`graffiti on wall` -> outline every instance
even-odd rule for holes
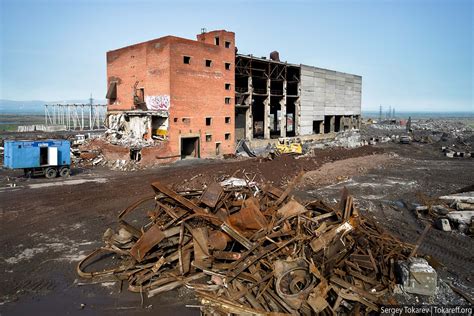
[[[160,95],[156,96],[146,96],[145,98],[145,102],[148,110],[157,110],[168,111],[170,107],[170,96],[168,95]]]

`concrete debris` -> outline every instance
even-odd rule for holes
[[[410,258],[406,261],[398,262],[399,268],[399,275],[402,287],[405,292],[422,295],[433,296],[436,294],[437,286],[437,272],[428,263],[424,258]]]
[[[235,174],[218,185],[213,183],[204,190],[176,192],[158,182],[151,184],[155,193],[136,202],[121,212],[118,218],[120,229],[117,234],[109,228],[104,235],[105,246],[94,251],[78,264],[77,273],[84,278],[103,279],[109,277],[128,281],[128,290],[151,297],[184,286],[194,291],[203,314],[267,314],[271,313],[308,314],[315,312],[347,314],[354,310],[364,314],[379,311],[379,306],[386,303],[395,282],[395,262],[410,260],[406,268],[422,283],[415,283],[409,273],[404,282],[405,290],[423,294],[432,293],[436,287],[436,272],[423,261],[408,258],[414,246],[401,242],[386,233],[372,220],[360,216],[351,196],[345,190],[338,208],[334,208],[319,200],[303,205],[288,195],[302,176],[297,177],[283,190],[239,178]],[[104,254],[115,254],[115,267],[104,270],[93,271],[91,265],[109,258]],[[136,226],[136,210],[150,204],[146,222],[141,220],[142,226]]]
[[[305,149],[309,148],[310,149],[319,149],[331,147],[346,148],[354,148],[366,145],[368,144],[368,141],[362,140],[359,130],[351,130],[339,133],[338,133],[334,139],[330,139],[324,140],[319,141],[307,142],[303,145]]]
[[[156,143],[153,139],[145,139],[142,137],[138,137],[132,133],[125,133],[118,130],[109,129],[104,133],[104,137],[110,144],[126,147],[140,148],[152,146]]]
[[[454,149],[446,147],[442,147],[441,149],[445,154],[446,157],[451,158],[474,158],[474,155],[471,154],[471,152],[461,151],[457,151]]]
[[[436,223],[437,228],[443,231],[447,231],[447,232],[451,231],[451,227],[448,219],[444,218],[441,218],[437,220]]]
[[[474,211],[453,211],[449,213],[448,212],[447,216],[449,219],[455,223],[460,224],[470,225],[473,217],[474,217]]]
[[[426,201],[425,205],[415,207],[416,214],[423,213],[429,214],[432,218],[433,216],[437,228],[444,231],[451,231],[454,226],[460,232],[465,233],[471,236],[474,236],[474,191],[456,194],[441,196],[436,200],[441,204],[433,204],[432,202]]]
[[[250,148],[244,139],[243,139],[239,141],[236,146],[236,155],[246,157],[256,157],[256,155],[254,151]]]

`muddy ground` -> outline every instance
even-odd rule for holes
[[[336,203],[343,185],[349,189],[364,214],[376,218],[380,224],[405,241],[415,242],[423,229],[425,223],[414,216],[411,206],[418,201],[417,193],[434,196],[450,193],[474,184],[474,159],[446,159],[434,145],[413,143],[408,145],[389,143],[352,149],[334,149],[320,150],[312,157],[295,158],[291,156],[282,156],[272,160],[261,159],[182,161],[171,166],[133,172],[122,172],[103,169],[78,169],[68,180],[23,179],[20,172],[0,171],[0,212],[1,238],[0,269],[2,276],[0,291],[0,314],[5,315],[42,314],[58,313],[73,315],[115,315],[119,314],[136,315],[155,313],[159,315],[178,314],[199,314],[199,309],[184,306],[196,304],[187,290],[178,290],[150,299],[128,292],[125,284],[111,282],[91,285],[77,277],[74,269],[79,259],[102,244],[101,236],[108,226],[115,227],[116,215],[129,204],[143,196],[152,193],[150,183],[159,180],[177,189],[196,188],[232,174],[237,170],[244,171],[257,181],[269,181],[281,187],[302,171],[308,172],[294,193],[297,198],[304,200],[320,198]],[[470,238],[456,232],[445,233],[432,228],[420,249],[421,253],[432,255],[443,265],[438,268],[441,274],[472,292],[474,279],[474,242]]]

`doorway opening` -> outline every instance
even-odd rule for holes
[[[321,120],[314,120],[313,123],[313,134],[320,134],[322,133],[323,121]]]
[[[331,132],[331,120],[332,116],[325,116],[324,119],[324,133],[326,134]]]
[[[198,158],[200,157],[199,142],[199,137],[184,137],[186,138],[181,138],[181,159],[194,158]]]
[[[221,144],[220,142],[216,142],[216,156],[219,156],[221,153]]]
[[[48,147],[40,147],[40,165],[48,165]]]
[[[343,120],[342,121],[343,116],[339,115],[336,115],[335,118],[335,126],[334,131],[336,132],[340,132],[343,128],[343,124],[342,126]]]

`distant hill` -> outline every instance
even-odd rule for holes
[[[44,113],[44,104],[70,104],[74,103],[79,104],[88,104],[90,100],[85,99],[54,101],[31,100],[23,101],[0,99],[0,114],[40,114]],[[106,104],[106,99],[94,99],[94,104]]]

